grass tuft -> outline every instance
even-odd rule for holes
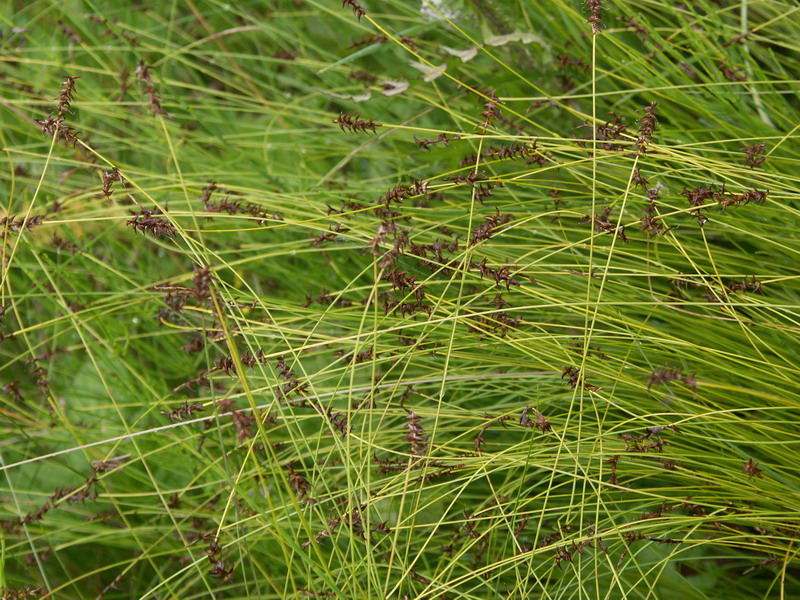
[[[800,474],[796,457],[800,440],[800,198],[799,7],[781,0],[727,2],[561,2],[282,0],[225,3],[212,0],[127,3],[104,0],[6,0],[0,10],[0,204],[0,585],[4,598],[386,598],[453,599],[513,598],[736,599],[800,597]]]

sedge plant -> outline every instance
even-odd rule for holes
[[[0,584],[5,598],[148,599],[236,598],[441,599],[737,599],[800,598],[800,421],[800,201],[799,6],[785,0],[693,1],[316,0],[125,2],[102,0],[3,0],[0,15],[0,235]]]

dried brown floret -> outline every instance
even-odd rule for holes
[[[342,0],[342,7],[349,7],[352,9],[354,16],[355,14],[360,22],[361,17],[365,15],[366,13],[365,9],[355,0]]]
[[[594,34],[600,33],[603,24],[602,11],[606,10],[602,3],[602,0],[587,0],[585,3],[586,10],[590,15],[586,22],[592,26],[592,30]]]
[[[357,132],[364,132],[371,131],[376,134],[376,128],[382,126],[382,124],[374,122],[374,119],[359,119],[360,115],[353,116],[342,112],[339,117],[332,122],[339,125],[342,131]]]

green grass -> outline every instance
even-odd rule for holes
[[[120,2],[101,0],[3,0],[0,20],[0,231],[3,235],[0,334],[0,586],[11,599],[33,590],[47,598],[341,598],[739,599],[800,597],[800,473],[797,459],[800,440],[800,102],[800,6],[784,1],[604,2],[602,31],[594,36],[580,2],[364,0],[361,20],[337,0]],[[41,131],[67,75],[77,77],[62,125]],[[342,114],[373,121],[375,132],[349,133],[336,125]],[[749,167],[742,147],[763,144],[762,163]],[[165,236],[135,231],[131,219],[157,224]],[[384,80],[409,83],[406,90],[385,96]],[[387,192],[401,184],[396,202],[376,212]],[[639,134],[651,103],[658,126]],[[515,157],[502,159],[492,150],[514,145]],[[103,195],[103,172],[120,174]],[[443,133],[451,141],[420,147]]]

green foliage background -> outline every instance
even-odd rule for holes
[[[593,36],[585,6],[573,1],[363,1],[364,16],[335,0],[114,2],[94,0],[3,2],[0,14],[0,199],[3,233],[0,334],[1,584],[6,597],[99,598],[673,598],[800,598],[798,428],[798,225],[800,6],[776,0],[670,2],[606,0],[601,32]],[[40,130],[67,75],[78,77],[64,124],[75,129],[72,145]],[[129,221],[146,209],[171,234],[137,233]],[[375,132],[348,133],[335,122],[371,118]],[[763,144],[761,164],[748,166],[742,147]],[[648,105],[658,121],[653,135],[638,133]],[[387,192],[400,184],[402,200],[376,212]],[[121,175],[103,196],[103,172]],[[688,202],[697,189],[712,191],[694,206]],[[768,193],[764,202],[746,202],[752,191]],[[420,147],[442,134],[452,141]]]

